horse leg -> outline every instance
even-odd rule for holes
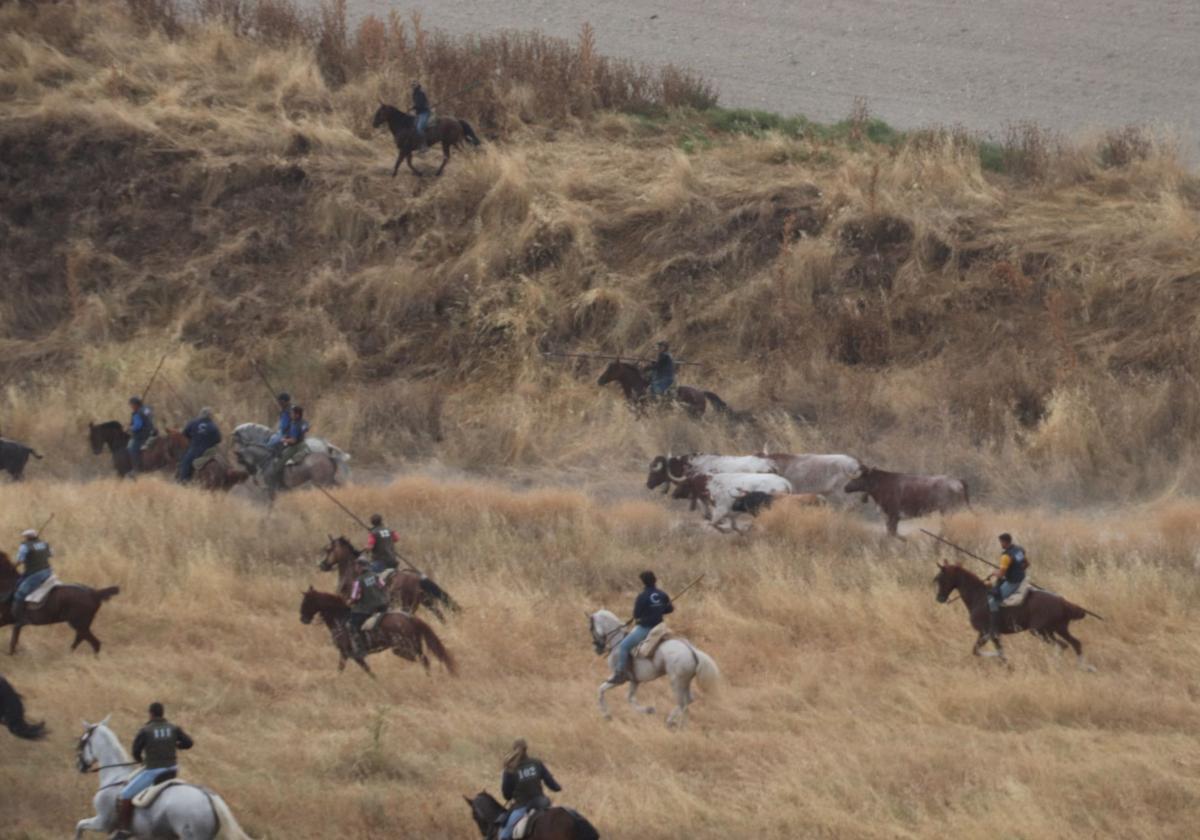
[[[1082,645],[1080,641],[1069,632],[1069,622],[1064,621],[1054,630],[1068,642],[1076,654],[1077,659],[1077,663],[1081,669],[1090,672],[1096,672],[1096,668],[1086,662],[1082,652]]]
[[[435,173],[436,177],[441,175],[450,158],[450,144],[444,141],[443,142],[443,159],[441,164]]]
[[[108,823],[101,815],[97,815],[89,819],[82,820],[77,823],[74,836],[74,840],[80,840],[84,831],[103,832],[108,832],[113,828]]]
[[[888,535],[890,536],[899,538],[898,529],[899,515],[888,515],[886,526]]]
[[[666,722],[668,727],[676,727],[681,728],[685,725],[687,716],[687,708],[690,701],[688,684],[691,679],[686,679],[679,675],[672,675],[670,681],[677,701],[677,705],[668,716]]]
[[[635,711],[644,714],[651,715],[655,713],[655,709],[653,706],[645,707],[638,704],[636,697],[638,689],[640,685],[638,682],[631,680],[629,685],[628,696],[628,701]]]
[[[21,624],[14,624],[10,645],[10,656],[15,655],[17,648],[22,626]]]
[[[421,177],[422,173],[414,166],[412,159],[413,150],[409,150],[406,156],[406,160],[409,167],[412,171],[415,176]]]
[[[355,657],[354,660],[372,679],[376,679],[376,676],[370,668],[364,658],[360,657]]]
[[[402,149],[398,155],[392,174],[393,179],[397,175],[400,165],[404,158],[405,154]]]
[[[607,680],[600,685],[598,693],[598,705],[603,717],[607,720],[611,720],[612,716],[606,702],[605,693],[611,688],[615,686]]]

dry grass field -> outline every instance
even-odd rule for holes
[[[471,837],[475,831],[459,795],[498,784],[498,761],[513,736],[527,737],[567,787],[560,800],[583,809],[607,838],[820,837],[1192,837],[1200,814],[1200,645],[1188,629],[1197,619],[1196,504],[1179,503],[1104,515],[985,510],[948,521],[948,536],[989,554],[994,531],[1009,527],[1032,549],[1035,576],[1106,616],[1076,625],[1098,673],[1089,674],[1030,637],[1010,641],[1011,670],[973,657],[961,605],[937,605],[930,580],[939,554],[927,541],[890,541],[853,511],[773,511],[749,539],[726,539],[698,530],[655,499],[600,504],[581,491],[528,491],[415,477],[342,494],[356,510],[384,510],[400,521],[405,545],[467,609],[439,631],[462,667],[458,678],[378,655],[376,682],[350,669],[339,676],[325,631],[297,621],[301,589],[333,585],[315,566],[326,531],[344,532],[342,515],[313,491],[290,496],[272,512],[239,499],[197,495],[160,482],[29,485],[0,491],[0,532],[11,533],[48,510],[59,511],[52,532],[64,578],[123,589],[99,614],[102,655],[68,654],[65,628],[33,628],[3,671],[54,729],[48,743],[5,741],[0,786],[5,837],[60,837],[89,812],[96,777],[80,777],[70,763],[79,720],[112,713],[115,729],[128,740],[150,699],[159,698],[198,741],[183,763],[188,776],[220,790],[255,837]],[[614,691],[615,721],[604,723],[593,704],[605,668],[590,650],[584,610],[629,610],[638,571],[649,564],[675,589],[704,572],[702,588],[681,601],[674,625],[717,659],[726,679],[719,695],[700,699],[684,732],[665,729],[666,687],[646,687],[660,714],[637,717]]]
[[[1200,645],[1195,638],[1200,572],[1200,183],[1151,132],[1121,129],[1089,144],[1066,144],[1028,125],[995,147],[953,130],[896,134],[861,110],[836,127],[716,109],[703,78],[600,58],[588,30],[572,43],[529,34],[455,39],[399,16],[348,30],[336,7],[310,18],[279,1],[203,0],[190,13],[160,1],[0,5],[0,432],[44,451],[21,486],[0,482],[0,547],[12,554],[19,531],[48,516],[63,579],[123,589],[96,620],[103,654],[69,653],[66,628],[33,628],[0,668],[54,732],[45,744],[0,740],[0,838],[59,838],[89,813],[94,781],[72,769],[79,719],[107,715],[127,741],[153,698],[197,738],[185,773],[220,791],[255,838],[475,836],[462,795],[497,786],[504,748],[524,735],[567,787],[563,796],[610,838],[1194,837],[1200,820]],[[252,358],[306,405],[317,429],[353,453],[358,481],[339,493],[361,515],[379,510],[401,529],[405,546],[467,609],[437,629],[462,666],[459,677],[376,656],[377,679],[339,673],[325,631],[298,623],[301,590],[335,584],[315,568],[326,536],[353,526],[317,492],[293,493],[270,510],[245,488],[217,498],[155,479],[119,484],[84,446],[87,420],[116,418],[167,353],[151,402],[170,425],[210,403],[224,427],[271,416]],[[643,488],[645,463],[660,451],[753,451],[765,443],[774,451],[845,451],[888,469],[950,473],[969,480],[975,511],[925,524],[990,557],[1002,529],[1029,548],[1036,578],[1106,617],[1076,625],[1096,674],[1028,637],[1009,642],[1012,668],[973,658],[962,605],[936,605],[931,578],[948,553],[918,535],[888,541],[871,509],[770,511],[746,538],[724,538]],[[594,708],[605,665],[592,653],[583,612],[603,606],[626,614],[647,565],[673,590],[705,573],[672,622],[719,662],[724,689],[698,702],[685,732],[665,730],[666,686],[646,687],[660,714],[637,718],[614,692],[612,723]],[[593,364],[544,360],[546,349],[646,353],[660,335],[704,366],[683,379],[718,391],[740,414],[735,422],[633,417]],[[379,97],[399,100],[414,74],[441,92],[484,78],[452,106],[486,138],[482,151],[455,156],[442,179],[390,178],[391,139],[368,128]]]

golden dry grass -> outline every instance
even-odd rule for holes
[[[971,637],[959,605],[936,605],[930,580],[939,554],[929,542],[888,540],[856,511],[773,511],[750,539],[729,539],[703,532],[655,497],[607,504],[581,492],[533,491],[414,477],[342,494],[356,510],[385,510],[404,533],[404,544],[467,609],[439,632],[463,667],[460,679],[376,656],[377,682],[351,670],[339,676],[324,630],[297,622],[300,591],[333,582],[314,568],[325,532],[344,532],[343,516],[313,491],[289,496],[272,512],[242,500],[189,493],[158,481],[31,484],[0,490],[0,533],[11,534],[46,511],[58,511],[51,533],[65,579],[123,586],[95,624],[106,646],[100,658],[68,653],[69,630],[34,627],[3,671],[54,731],[46,744],[5,741],[0,790],[6,837],[59,837],[88,813],[95,779],[77,775],[69,763],[79,720],[113,712],[116,731],[128,741],[150,700],[158,697],[198,741],[184,763],[186,774],[225,793],[248,831],[258,837],[470,837],[475,832],[459,795],[497,784],[498,762],[512,737],[526,736],[567,787],[560,799],[590,815],[606,838],[763,837],[1191,837],[1200,814],[1200,763],[1194,737],[1200,718],[1200,649],[1190,628],[1197,618],[1194,502],[1097,515],[985,510],[953,517],[947,535],[989,555],[996,530],[1010,528],[1031,549],[1036,576],[1106,616],[1076,626],[1099,673],[1088,674],[1030,637],[1009,641],[1012,670],[969,657]],[[591,652],[583,612],[603,606],[627,611],[638,571],[648,564],[674,589],[705,572],[703,587],[682,601],[674,625],[717,659],[726,679],[719,696],[700,700],[684,733],[665,730],[666,687],[646,687],[661,714],[637,718],[614,692],[615,722],[602,722],[593,703],[605,668]]]

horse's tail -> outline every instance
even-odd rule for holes
[[[4,678],[0,677],[0,716],[5,722],[10,732],[17,737],[28,740],[41,740],[47,733],[44,723],[31,723],[26,721],[24,717],[24,706],[21,696]]]
[[[424,643],[438,660],[444,665],[449,673],[453,675],[457,673],[455,661],[431,627],[425,622],[415,617],[410,617]]]
[[[731,414],[732,412],[729,406],[716,394],[710,391],[703,391],[704,395],[715,410],[725,414]]]
[[[120,590],[120,586],[112,586],[100,590],[96,590],[96,596],[99,602],[103,603],[119,594]]]
[[[1063,601],[1065,617],[1070,621],[1082,620],[1089,615],[1103,621],[1103,617],[1087,609],[1067,600],[1064,597]]]
[[[252,840],[249,836],[243,831],[226,802],[217,794],[208,791],[210,802],[217,819],[217,831],[214,840]]]
[[[480,146],[481,142],[471,126],[466,120],[460,119],[458,121],[467,140],[474,146]]]
[[[29,453],[35,458],[39,460],[43,459],[43,455],[39,454],[35,449],[29,448]]]
[[[706,654],[693,646],[692,650],[697,662],[696,677],[702,690],[708,694],[714,694],[719,690],[721,677],[720,672],[714,660]]]
[[[423,593],[431,599],[438,601],[451,611],[456,612],[461,611],[461,607],[448,593],[432,580],[423,576],[419,580],[419,585]]]

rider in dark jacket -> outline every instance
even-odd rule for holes
[[[413,81],[412,86],[412,107],[416,117],[416,129],[421,137],[423,143],[427,145],[425,138],[425,131],[431,115],[429,99],[418,81]]]
[[[513,829],[530,809],[545,810],[552,805],[544,791],[543,783],[553,791],[558,792],[563,790],[545,765],[538,759],[529,756],[525,739],[516,739],[513,748],[506,760],[501,782],[501,791],[504,798],[511,801],[512,805],[500,834],[500,840],[511,840]]]
[[[128,431],[130,438],[127,445],[133,471],[138,472],[143,471],[142,451],[145,445],[155,433],[155,428],[152,409],[143,403],[142,399],[138,396],[132,396],[129,401],[131,412],[131,419]]]
[[[200,410],[199,415],[188,423],[182,432],[189,441],[189,446],[180,462],[178,470],[178,480],[182,483],[190,482],[193,474],[193,465],[196,459],[221,442],[222,438],[220,431],[213,418],[212,408],[205,407]]]
[[[132,800],[141,792],[158,782],[174,777],[177,772],[177,749],[188,750],[193,746],[193,741],[182,728],[166,720],[162,703],[154,702],[149,707],[150,719],[140,730],[134,740],[132,749],[134,761],[143,762],[144,768],[129,781],[120,792],[117,804],[118,825],[110,840],[121,840],[134,836],[131,829],[134,809]]]
[[[621,642],[618,648],[619,653],[618,660],[614,673],[608,680],[614,686],[632,679],[631,657],[633,652],[655,626],[662,623],[665,615],[673,612],[674,608],[668,594],[656,586],[656,575],[651,571],[645,571],[639,575],[644,587],[635,602],[634,609],[635,626]]]
[[[650,388],[652,396],[661,397],[669,393],[675,384],[676,364],[669,351],[669,347],[667,341],[659,341],[657,345],[658,353],[656,360],[648,367],[647,371],[650,376]]]

